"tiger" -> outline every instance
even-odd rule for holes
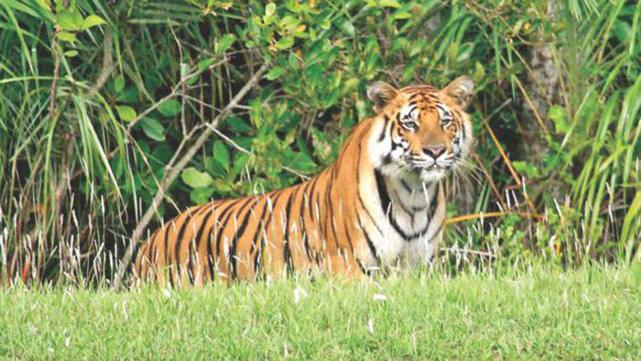
[[[201,284],[218,279],[225,281],[281,277],[285,275],[326,272],[352,278],[366,277],[379,270],[397,266],[414,267],[431,263],[442,239],[446,215],[445,178],[467,159],[473,139],[470,116],[466,111],[473,94],[474,83],[468,76],[460,76],[441,89],[428,85],[413,85],[398,89],[382,80],[367,87],[367,97],[372,101],[374,116],[359,121],[349,134],[335,161],[315,177],[296,185],[262,194],[233,199],[217,200],[189,208],[158,229],[139,247],[134,264],[134,272],[138,279],[173,285]]]

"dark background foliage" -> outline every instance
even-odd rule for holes
[[[231,99],[263,64],[269,70],[217,128],[168,189],[149,230],[191,205],[280,188],[312,176],[331,163],[352,126],[373,112],[364,95],[368,83],[381,79],[399,86],[422,82],[440,86],[465,73],[475,80],[478,92],[471,109],[478,144],[465,172],[450,180],[451,218],[441,259],[448,267],[506,265],[540,258],[572,266],[591,260],[637,259],[641,209],[640,176],[641,36],[641,4],[634,1],[579,0],[549,1],[409,1],[379,0],[323,2],[282,1],[277,4],[254,1],[23,1],[5,0],[0,3],[0,273],[3,279],[95,281],[110,278],[135,226],[158,192],[161,180]]]

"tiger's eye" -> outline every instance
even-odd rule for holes
[[[450,125],[452,122],[452,118],[450,117],[443,117],[445,118],[441,118],[440,123],[442,127],[446,127]]]
[[[414,122],[412,121],[408,121],[410,122],[402,122],[401,125],[406,129],[411,131],[415,131],[418,129],[418,125]]]

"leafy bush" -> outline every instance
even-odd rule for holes
[[[138,220],[151,203],[169,169],[263,64],[270,70],[223,122],[169,188],[150,228],[189,205],[284,187],[311,176],[332,162],[352,125],[373,113],[364,95],[367,84],[378,79],[397,84],[428,83],[441,86],[462,73],[473,77],[478,87],[472,111],[478,142],[470,174],[450,189],[455,202],[442,259],[449,265],[511,263],[542,257],[566,264],[580,264],[590,259],[638,258],[641,209],[640,174],[641,39],[640,30],[641,4],[628,1],[507,2],[491,0],[465,2],[372,0],[332,2],[184,1],[4,1],[0,7],[0,156],[1,264],[5,278],[95,280],[109,277]]]

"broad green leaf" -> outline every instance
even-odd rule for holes
[[[266,5],[265,15],[266,17],[270,17],[274,15],[276,10],[276,6],[274,3],[270,3]]]
[[[399,8],[401,5],[398,1],[392,0],[381,0],[379,3],[381,7],[388,7],[395,8]]]
[[[625,21],[617,21],[614,27],[614,32],[618,39],[622,42],[627,42],[632,38],[634,37],[634,32],[631,26]]]
[[[290,31],[294,29],[300,24],[299,20],[289,15],[283,17],[280,22],[280,27],[288,31]]]
[[[129,122],[133,121],[136,117],[136,112],[132,107],[123,105],[121,106],[117,106],[115,107],[117,112],[121,119],[127,122]]]
[[[274,80],[278,78],[285,73],[285,69],[281,67],[274,67],[266,74],[266,78],[269,80]]]
[[[228,150],[224,143],[219,141],[215,141],[213,148],[213,156],[215,160],[225,171],[229,171],[230,161],[230,155]]]
[[[192,189],[190,193],[190,199],[193,203],[198,204],[204,204],[208,202],[209,202],[213,195],[215,190],[214,187],[202,187],[200,188]]]
[[[282,37],[275,45],[275,47],[280,50],[288,49],[289,48],[294,45],[294,38],[292,37]]]
[[[339,25],[340,30],[350,36],[354,36],[355,34],[355,28],[352,22],[346,19],[347,20],[342,21]]]
[[[199,171],[193,167],[189,167],[184,169],[181,174],[181,178],[183,182],[192,188],[196,188],[207,187],[213,184],[213,178],[207,173]]]
[[[247,164],[250,158],[249,154],[243,153],[239,153],[235,158],[233,163],[232,170],[233,174],[240,174],[243,170]]]
[[[176,115],[180,112],[181,108],[181,104],[175,99],[168,99],[159,105],[158,110],[161,114],[167,117],[171,117]]]
[[[145,134],[150,138],[157,141],[165,141],[166,139],[164,126],[157,120],[149,117],[144,117],[141,122],[141,125]]]
[[[233,188],[232,184],[228,181],[223,179],[216,179],[214,183],[214,186],[217,192],[227,193],[230,192]]]
[[[116,93],[120,93],[124,88],[125,84],[125,80],[123,76],[121,74],[114,79],[114,91],[115,89]]]
[[[75,34],[69,32],[63,31],[62,31],[57,34],[58,39],[62,41],[71,42],[75,42],[77,39]]]
[[[74,57],[78,55],[78,51],[74,50],[64,51],[63,55],[68,58]]]
[[[83,18],[79,11],[75,9],[61,9],[56,15],[56,24],[59,25],[62,30],[69,31],[77,31],[82,30],[83,22]]]
[[[89,16],[83,20],[82,25],[82,30],[86,30],[94,26],[103,25],[101,24],[106,24],[106,21],[102,18],[96,15],[91,15]]]

